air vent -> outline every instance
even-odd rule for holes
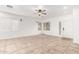
[[[8,8],[13,8],[13,6],[11,5],[7,5]]]
[[[21,17],[20,22],[22,22],[22,18]]]

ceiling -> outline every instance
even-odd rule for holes
[[[41,17],[36,14],[35,13],[35,9],[39,8],[38,7],[38,5],[13,5],[12,4],[13,8],[6,7],[6,5],[0,5],[0,11],[8,12],[13,14],[25,16],[38,18],[41,19],[39,18],[44,19],[44,18],[47,19],[53,17],[55,17],[68,14],[72,13],[73,9],[75,6],[67,5],[46,5],[42,6],[44,10],[45,9],[46,9],[47,15],[45,16],[41,16]],[[77,5],[77,7],[78,7],[78,6]]]

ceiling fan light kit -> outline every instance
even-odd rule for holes
[[[47,15],[46,10],[47,9],[44,9],[40,8],[42,9],[39,8],[35,10],[35,14],[39,15],[37,16]]]

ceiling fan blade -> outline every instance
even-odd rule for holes
[[[47,15],[47,13],[43,13],[41,14]]]
[[[39,11],[37,9],[34,11]]]
[[[42,12],[45,12],[47,10],[42,10]]]
[[[36,14],[38,13],[33,13]]]

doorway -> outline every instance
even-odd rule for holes
[[[61,21],[59,21],[59,34],[61,37]]]

